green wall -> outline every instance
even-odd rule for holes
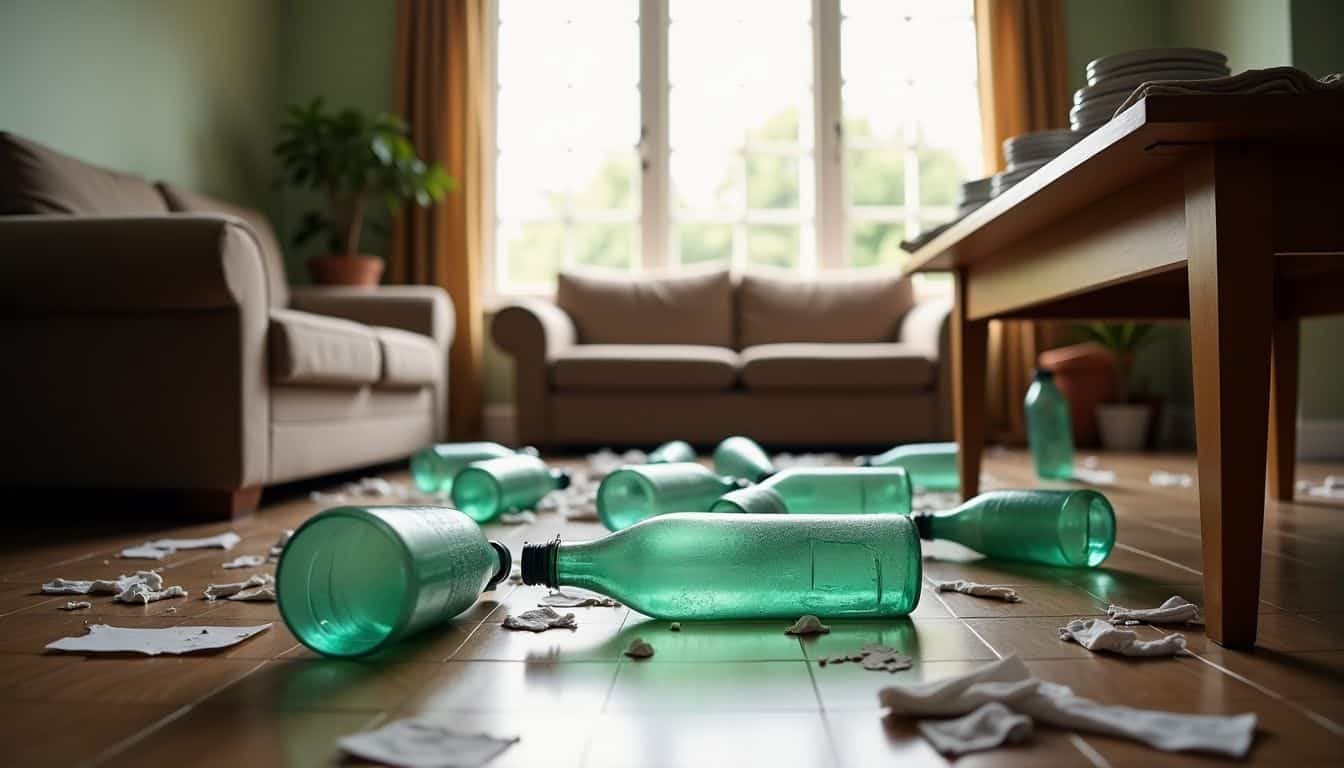
[[[1066,31],[1071,88],[1076,90],[1086,85],[1085,70],[1088,62],[1101,57],[1130,50],[1163,46],[1167,27],[1163,0],[1129,0],[1123,3],[1112,0],[1066,0],[1065,7]]]
[[[120,0],[111,3],[94,0],[4,0],[0,14],[0,127],[86,160],[273,211],[270,156],[275,112],[275,34],[281,6],[269,0]]]

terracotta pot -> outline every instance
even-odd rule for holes
[[[378,285],[384,266],[384,261],[379,257],[361,254],[331,254],[313,258],[308,261],[309,269],[315,283],[322,285],[335,285],[373,287]]]
[[[1089,342],[1045,351],[1038,356],[1039,367],[1053,371],[1056,384],[1069,402],[1071,419],[1076,444],[1083,446],[1096,445],[1098,434],[1096,411],[1097,405],[1114,397],[1115,363],[1109,352],[1100,344]]]

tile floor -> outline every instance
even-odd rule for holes
[[[929,576],[1014,584],[1024,599],[1012,606],[926,591],[912,618],[888,622],[834,622],[830,635],[800,640],[782,634],[787,622],[685,623],[681,632],[624,608],[579,608],[579,629],[538,634],[508,632],[499,625],[508,611],[531,608],[542,589],[510,585],[486,596],[465,616],[378,658],[356,661],[322,660],[298,644],[280,622],[274,604],[207,603],[199,597],[204,584],[250,573],[219,568],[236,554],[263,553],[279,532],[318,510],[305,499],[277,502],[235,525],[203,525],[164,530],[163,535],[208,535],[232,528],[244,537],[234,552],[184,551],[163,561],[167,583],[186,586],[192,597],[136,608],[97,598],[91,610],[69,613],[57,609],[67,598],[41,595],[37,586],[52,577],[96,578],[133,570],[133,563],[112,558],[119,548],[146,540],[146,533],[93,535],[74,542],[18,537],[0,557],[0,763],[7,765],[317,765],[335,762],[338,736],[414,713],[459,726],[522,737],[490,766],[800,766],[945,765],[908,723],[883,718],[875,694],[884,684],[959,675],[997,657],[1017,653],[1037,675],[1104,702],[1187,712],[1256,712],[1262,718],[1251,763],[1306,765],[1344,763],[1344,506],[1300,497],[1296,504],[1268,503],[1262,578],[1260,641],[1254,653],[1228,651],[1187,630],[1191,654],[1174,659],[1134,661],[1096,655],[1056,639],[1055,629],[1069,617],[1101,615],[1108,601],[1149,607],[1174,594],[1201,600],[1196,489],[1156,488],[1146,482],[1152,469],[1193,472],[1189,456],[1101,456],[1101,466],[1118,471],[1118,484],[1106,489],[1119,515],[1119,545],[1101,569],[1083,571],[1013,566],[971,560],[945,546],[925,566]],[[269,632],[218,654],[174,658],[86,657],[44,653],[43,644],[99,621],[125,626],[250,624],[277,621]],[[1209,758],[1165,755],[1118,740],[1043,730],[1032,744],[960,759],[958,766],[1160,766],[1226,762]],[[854,665],[818,667],[815,657],[856,649],[870,641],[897,646],[916,660],[912,669],[894,674],[867,672]],[[602,535],[602,528],[545,514],[526,527],[490,526],[489,534],[515,548],[559,534],[573,541]],[[992,487],[1030,487],[1033,483],[1022,452],[993,452],[986,461]],[[658,654],[642,662],[620,654],[636,635],[652,642]],[[1300,474],[1318,480],[1339,466],[1307,465]]]

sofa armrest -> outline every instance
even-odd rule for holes
[[[392,285],[373,288],[322,286],[295,287],[291,293],[291,308],[341,318],[369,325],[390,327],[430,336],[445,353],[455,336],[454,305],[447,292],[437,286],[415,285]]]
[[[568,314],[550,302],[529,299],[516,302],[499,310],[492,321],[491,330],[495,343],[514,358],[516,440],[529,444],[544,444],[550,441],[549,418],[550,406],[549,361],[576,342],[576,327]]]
[[[929,357],[937,361],[937,372],[935,384],[937,396],[937,424],[940,438],[950,437],[952,428],[951,411],[951,367],[953,363],[951,356],[950,320],[952,304],[948,299],[929,299],[918,303],[907,312],[901,323],[899,341],[920,350]]]
[[[268,304],[264,264],[254,234],[235,219],[210,215],[167,215],[142,217],[23,216],[0,217],[0,304],[12,312],[128,312],[185,311],[243,306],[259,295],[261,307]]]

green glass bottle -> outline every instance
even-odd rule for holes
[[[581,543],[562,543],[558,538],[548,543],[525,545],[522,556],[523,583],[581,587],[609,596],[648,616],[668,620],[751,619],[795,619],[803,613],[828,618],[894,617],[909,614],[918,604],[921,579],[920,542],[911,518],[899,515],[758,515],[753,514],[665,514],[600,539]]]
[[[676,440],[662,444],[649,453],[646,459],[646,464],[657,464],[694,462],[697,457],[695,450],[688,442]]]
[[[916,488],[934,491],[951,491],[959,489],[958,450],[956,442],[920,443],[901,445],[874,456],[861,456],[854,461],[860,466],[885,467],[902,467],[909,473],[912,484]]]
[[[1116,528],[1114,512],[1106,497],[1092,490],[988,491],[951,510],[932,513],[916,513],[914,517],[922,538],[954,541],[991,558],[1059,566],[1093,567],[1105,560],[1114,545]]]
[[[408,636],[459,615],[509,574],[512,565],[509,550],[497,542],[487,541],[478,525],[458,511],[440,507],[351,506],[328,509],[308,520],[292,536],[280,557],[276,577],[276,595],[281,615],[291,632],[306,646],[326,656],[353,657],[377,651]]]
[[[549,492],[569,486],[570,477],[567,472],[551,469],[537,457],[524,455],[514,455],[474,463],[463,468],[453,481],[452,498],[454,505],[478,523],[491,522],[504,513],[531,509]]]
[[[747,437],[733,436],[721,441],[713,452],[714,471],[721,476],[741,478],[754,483],[759,482],[775,472],[775,468],[769,457],[759,444]]]
[[[835,467],[784,469],[759,484],[725,494],[710,507],[710,512],[821,514],[839,514],[910,513],[913,493],[909,476],[903,468]]]
[[[607,476],[601,483],[597,491],[596,506],[598,517],[609,530],[618,531],[651,517],[676,512],[706,512],[715,501],[726,492],[742,487],[743,482],[721,477],[697,463],[672,463],[623,467]]]
[[[529,446],[514,450],[494,442],[466,442],[462,443],[442,443],[426,447],[413,454],[410,460],[410,468],[413,480],[420,491],[427,494],[451,492],[453,479],[461,468],[473,462],[519,454],[538,456],[537,450]]]
[[[1026,395],[1024,403],[1028,441],[1037,475],[1044,479],[1068,480],[1073,477],[1074,446],[1067,400],[1054,383],[1052,372],[1038,368]]]

